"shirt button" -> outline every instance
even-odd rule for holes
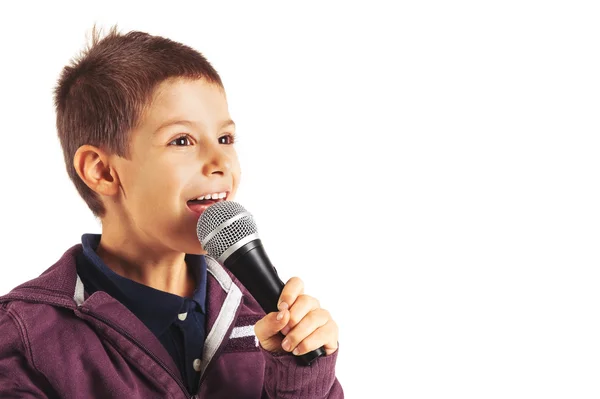
[[[178,316],[179,320],[183,321],[186,320],[187,316],[187,312],[183,313],[178,314]]]
[[[195,359],[193,362],[193,367],[196,372],[200,372],[201,370],[201,360],[199,359]]]

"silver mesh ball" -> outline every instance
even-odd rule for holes
[[[198,221],[197,226],[197,236],[200,242],[203,242],[209,235],[214,234],[207,242],[203,244],[203,248],[212,258],[219,259],[224,252],[234,244],[251,235],[257,233],[257,228],[252,216],[238,203],[231,201],[222,201],[214,204],[210,206],[203,212]],[[236,219],[232,223],[231,219]]]

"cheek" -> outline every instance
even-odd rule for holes
[[[147,208],[146,210],[152,211],[155,207],[149,205],[165,204],[167,198],[172,196],[177,189],[180,176],[165,166],[144,164],[139,166],[129,177],[129,191],[131,196],[135,198],[136,205],[143,206]]]
[[[236,186],[238,185],[241,177],[241,168],[237,154],[233,149],[231,156],[230,154],[231,170],[234,182]]]
[[[232,184],[233,182],[232,188],[232,192],[229,198],[230,200],[234,200],[234,198],[238,190],[240,184],[241,176],[241,171],[238,164],[236,167],[232,169]]]

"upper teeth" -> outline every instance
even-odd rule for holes
[[[222,193],[218,193],[208,194],[204,196],[198,197],[197,200],[208,200],[213,199],[213,200],[225,198],[227,194],[225,193],[227,192],[220,192]]]

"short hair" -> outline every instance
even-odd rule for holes
[[[91,43],[63,69],[54,92],[57,132],[62,148],[67,171],[77,190],[96,217],[103,217],[106,211],[99,196],[85,184],[76,172],[73,163],[75,153],[80,146],[89,144],[125,158],[129,156],[129,132],[136,127],[145,108],[150,102],[157,86],[165,80],[172,78],[204,79],[223,88],[219,74],[201,53],[185,45],[160,36],[155,36],[135,30],[122,35],[114,25],[104,37],[94,25],[92,32]]]

